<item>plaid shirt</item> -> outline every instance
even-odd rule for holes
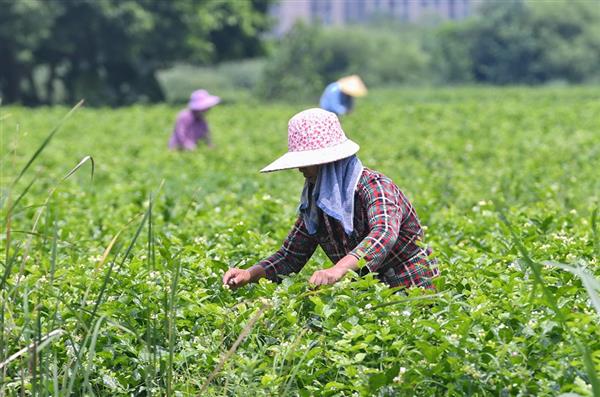
[[[309,235],[303,219],[300,215],[292,230],[278,251],[258,264],[264,268],[267,278],[273,281],[280,281],[278,276],[299,272],[319,245],[332,262],[336,263],[349,253],[366,264],[358,272],[363,275],[369,272],[377,272],[379,279],[392,287],[399,286],[419,286],[430,289],[435,289],[430,280],[438,275],[437,260],[428,257],[432,251],[428,248],[423,248],[417,243],[423,238],[423,232],[415,210],[409,201],[396,185],[388,177],[369,169],[365,168],[360,178],[355,192],[354,229],[350,236],[345,233],[340,222],[320,211],[319,224],[317,234]]]

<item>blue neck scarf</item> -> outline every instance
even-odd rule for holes
[[[299,210],[303,218],[308,231],[312,235],[317,232],[319,216],[318,209],[320,209],[326,214],[341,222],[344,230],[347,235],[351,234],[353,230],[354,193],[363,169],[362,162],[354,155],[331,163],[321,165],[318,176],[314,185],[307,180],[303,188]]]

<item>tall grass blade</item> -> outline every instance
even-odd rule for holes
[[[9,207],[7,212],[8,214],[5,219],[5,224],[7,224],[12,214],[14,209],[24,196],[26,195],[37,179],[38,178],[34,178],[26,187],[21,193],[15,201],[11,203]]]
[[[168,349],[169,353],[167,371],[167,396],[171,396],[172,394],[173,362],[175,345],[175,335],[176,331],[175,326],[175,318],[176,296],[177,287],[181,270],[181,263],[178,261],[175,274],[172,280],[168,306]]]
[[[0,281],[0,296],[2,296],[1,302],[0,313],[0,360],[6,357],[8,353],[7,347],[5,341],[5,326],[6,308],[7,302],[11,302],[8,297],[9,291],[5,290],[5,286],[13,265],[16,261],[16,258],[19,253],[20,249],[20,245],[18,245],[14,251],[13,257],[9,258],[4,264],[4,270],[2,278]],[[2,385],[0,388],[0,395],[2,395]],[[0,374],[3,378],[5,377]]]
[[[15,248],[15,249],[12,255],[12,257],[8,258],[5,264],[4,265],[4,270],[2,278],[0,281],[0,291],[4,291],[5,286],[9,276],[12,270],[13,264],[15,263],[20,251],[20,245]]]
[[[138,215],[126,223],[113,237],[105,249],[103,253],[99,259],[95,269],[96,272],[100,271],[106,262],[108,257],[112,251],[121,233],[139,217]],[[83,301],[86,301],[90,290],[93,286],[89,285],[84,294]]]
[[[24,273],[25,265],[29,257],[29,253],[31,248],[31,243],[33,238],[33,234],[37,231],[38,224],[44,209],[48,207],[48,203],[60,184],[62,182],[69,178],[75,172],[80,169],[82,165],[89,161],[92,163],[92,178],[93,176],[93,158],[90,156],[86,156],[73,168],[58,182],[53,185],[48,194],[45,200],[43,205],[38,209],[34,218],[33,225],[31,229],[31,234],[27,240],[25,244],[24,252],[19,271],[19,275],[22,275]]]
[[[70,377],[66,392],[66,395],[72,395],[73,387],[77,377],[77,373],[79,369],[84,349],[83,348],[89,338],[89,331],[90,327],[88,326],[84,336],[82,346],[79,350]],[[94,321],[95,316],[102,301],[116,262],[114,259],[108,269],[97,297],[92,311],[90,314],[90,321]],[[142,220],[135,233],[119,264],[119,268],[123,266],[129,257],[138,238],[146,222],[150,212],[147,210],[144,215]]]
[[[117,232],[113,237],[105,249],[98,262],[96,266],[96,271],[100,270],[102,268],[120,235],[123,231],[127,225],[126,226]]]
[[[32,389],[33,395],[39,395],[39,386],[43,380],[42,375],[43,375],[42,366],[42,354],[35,349],[34,350],[31,359],[31,363],[30,367],[32,370],[33,381],[32,382]],[[36,318],[35,340],[36,348],[41,342],[41,311],[38,308]],[[38,301],[36,308],[40,307],[39,296]]]
[[[513,242],[523,257],[524,261],[532,271],[536,282],[540,285],[543,294],[549,306],[555,313],[555,315],[562,327],[569,335],[574,342],[583,357],[584,365],[592,387],[592,392],[594,397],[600,397],[600,380],[598,377],[589,347],[582,344],[578,338],[573,333],[567,323],[567,320],[558,305],[557,300],[545,283],[541,271],[542,265],[532,260],[527,249],[518,237],[512,225],[501,208],[497,207],[500,219],[507,227],[512,237]]]
[[[215,377],[221,370],[230,357],[234,354],[239,346],[242,342],[250,333],[255,324],[262,315],[270,306],[268,302],[263,302],[259,309],[249,321],[244,328],[234,343],[228,351],[224,354],[215,368],[209,376],[204,384],[201,389],[199,395],[204,395],[204,393],[212,381]]]
[[[284,396],[289,395],[289,390],[295,378],[296,374],[300,367],[300,365],[304,363],[308,354],[311,350],[312,346],[316,345],[318,342],[315,340],[313,340],[310,346],[304,350],[304,352],[299,361],[293,368],[289,375],[288,374],[288,379],[285,384],[285,388],[283,390],[280,395]],[[303,328],[302,335],[306,332],[307,328]]]
[[[94,327],[90,343],[88,350],[88,364],[84,376],[84,387],[87,388],[90,395],[94,395],[92,388],[89,381],[89,375],[91,370],[93,366],[93,361],[95,356],[97,339],[102,321],[104,321],[105,317],[106,316],[102,316],[98,318]]]
[[[600,296],[598,292],[600,289],[600,282],[596,279],[589,273],[585,269],[551,261],[547,261],[543,264],[559,268],[563,270],[567,271],[575,275],[581,279],[582,283],[588,294],[590,298],[592,304],[595,309],[600,316]]]
[[[6,225],[5,230],[5,262],[8,262],[8,259],[10,255],[11,238],[11,234],[12,218],[10,212],[9,212],[6,218],[5,225]]]
[[[58,366],[56,357],[54,357],[52,367],[52,373],[53,395],[54,397],[58,397],[60,396],[59,391],[59,387],[58,370]]]
[[[47,334],[41,338],[41,343],[34,342],[16,352],[0,363],[0,369],[2,369],[13,361],[27,353],[34,350],[38,352],[42,350],[48,345],[55,339],[61,336],[65,331],[61,329],[56,329]]]
[[[51,131],[26,164],[12,183],[9,192],[18,182],[37,158],[47,146],[50,142],[54,136],[59,130],[62,126],[79,107],[85,102],[82,100],[76,104],[59,122]]]
[[[140,224],[137,229],[135,234],[124,254],[119,264],[121,268],[129,257],[134,246],[148,218],[149,213],[150,212],[146,211],[142,220]],[[94,317],[101,302],[113,269],[115,262],[114,260],[110,265],[101,288],[93,310],[92,311],[91,317]]]
[[[146,321],[148,329],[147,329],[145,334],[146,338],[146,345],[148,356],[148,363],[145,372],[144,370],[146,387],[149,391],[152,386],[150,380],[150,378],[155,376],[157,356],[157,350],[153,343],[155,339],[156,329],[156,320],[151,316],[151,312],[148,308],[146,311]],[[155,242],[154,237],[153,212],[153,195],[151,194],[149,198],[149,206],[148,233],[147,258],[148,273],[150,276],[155,269]],[[149,301],[147,307],[150,307]]]
[[[90,161],[91,165],[91,178],[93,182],[93,180],[95,169],[95,163],[93,158],[89,155],[81,159],[79,163],[72,169],[63,177],[63,181],[67,179],[72,175],[88,161]]]
[[[593,237],[595,254],[600,257],[600,238],[598,230],[598,207],[597,207],[593,210],[591,218],[592,235]]]
[[[50,287],[53,286],[56,267],[57,254],[58,246],[57,242],[58,240],[58,229],[56,219],[53,219],[52,230],[51,258],[50,269],[50,278],[49,276],[50,283]]]

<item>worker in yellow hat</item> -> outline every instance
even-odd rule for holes
[[[328,85],[325,89],[320,99],[320,108],[334,113],[339,116],[351,112],[353,108],[354,97],[361,97],[367,95],[367,89],[361,78],[357,75],[350,75],[342,78]]]

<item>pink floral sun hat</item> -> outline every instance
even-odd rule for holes
[[[289,120],[288,127],[288,152],[264,168],[259,172],[268,172],[328,163],[352,156],[359,150],[359,145],[347,138],[341,126],[338,118],[334,113],[318,108],[313,108],[298,113]]]
[[[216,105],[220,102],[220,98],[218,96],[214,96],[210,94],[205,90],[202,89],[194,91],[191,95],[188,105],[188,109],[195,111],[203,111],[208,109]]]

